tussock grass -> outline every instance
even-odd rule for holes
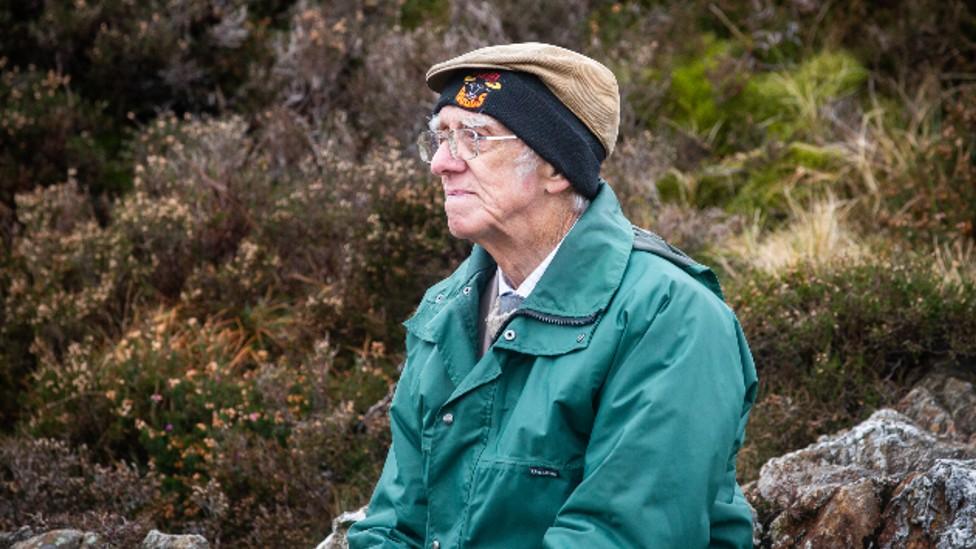
[[[774,275],[801,265],[819,266],[860,259],[869,254],[869,246],[851,225],[848,220],[851,204],[843,202],[829,194],[805,207],[790,201],[791,219],[787,226],[771,231],[763,231],[761,222],[757,219],[741,233],[730,238],[718,247],[722,254],[719,258],[725,271],[737,279],[746,275],[747,270],[755,270]]]

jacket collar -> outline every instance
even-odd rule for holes
[[[499,337],[492,347],[535,355],[558,355],[587,347],[600,315],[608,306],[622,280],[634,242],[634,231],[621,210],[616,197],[608,185],[602,184],[598,193],[579,220],[567,235],[555,257],[536,287],[504,327],[509,337]],[[452,276],[429,289],[414,315],[404,323],[409,332],[431,343],[454,342],[438,346],[452,381],[457,384],[464,380],[462,393],[493,378],[499,366],[490,352],[479,362],[476,355],[478,302],[497,264],[482,247],[476,245],[467,259]],[[468,369],[477,362],[477,375],[468,376]]]
[[[593,317],[606,308],[621,282],[633,246],[634,236],[632,226],[622,212],[617,198],[609,185],[604,182],[589,206],[565,238],[555,257],[530,295],[522,304],[522,308],[553,316],[573,318]],[[482,247],[474,245],[463,279],[470,280],[479,273],[496,267],[496,263]]]

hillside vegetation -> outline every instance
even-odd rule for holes
[[[469,249],[446,232],[440,187],[416,156],[413,138],[425,125],[435,97],[422,82],[427,66],[482,45],[539,40],[577,49],[607,64],[619,78],[623,102],[620,142],[603,170],[632,218],[716,269],[752,345],[762,384],[738,467],[741,481],[750,481],[764,461],[862,419],[901,396],[933,366],[976,369],[976,10],[966,0],[885,1],[599,1],[347,0],[175,0],[0,3],[0,530],[67,525],[97,530],[123,546],[139,541],[150,527],[202,534],[218,546],[308,546],[326,536],[332,515],[366,502],[388,446],[385,418],[373,408],[397,381],[405,320],[427,286],[449,273]]]

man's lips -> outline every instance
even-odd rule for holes
[[[467,191],[459,189],[453,189],[449,190],[445,190],[445,196],[450,197],[455,197],[469,195],[473,195],[474,193]]]

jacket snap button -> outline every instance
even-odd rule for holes
[[[438,294],[435,299],[436,304],[437,303],[441,303],[444,299],[444,295],[442,294]]]
[[[577,342],[582,342],[585,338],[585,334],[579,334],[576,339],[577,339]]]
[[[437,540],[433,540],[431,547],[433,549],[439,549],[440,547],[440,542]]]
[[[508,341],[512,341],[516,338],[516,334],[514,330],[508,329],[510,330],[506,330],[503,334],[503,338]]]
[[[454,418],[453,414],[451,413],[447,413],[442,416],[442,420],[444,424],[449,425],[453,424]]]
[[[469,286],[465,286],[462,291],[463,295],[467,296],[468,295],[471,293],[471,287]]]

